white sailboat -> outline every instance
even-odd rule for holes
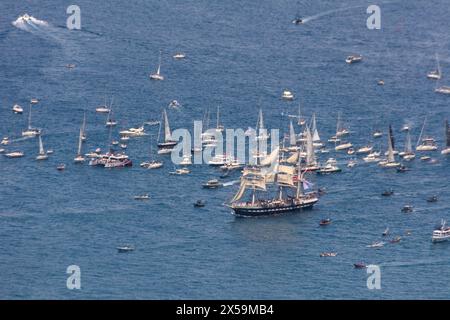
[[[219,132],[223,132],[225,130],[224,126],[220,124],[220,106],[217,106],[217,110],[216,125],[216,131]]]
[[[164,80],[164,76],[162,76],[160,72],[161,66],[161,52],[160,50],[159,58],[159,62],[158,67],[156,73],[150,74],[150,79],[155,80],[160,80],[160,81]]]
[[[411,137],[409,130],[408,130],[406,134],[405,148],[404,152],[400,152],[399,154],[404,160],[409,161],[414,159],[415,157],[415,155],[412,148]]]
[[[82,150],[82,145],[83,139],[82,141],[83,133],[83,124],[80,128],[78,143],[78,148],[76,157],[74,158],[74,162],[77,163],[81,163],[85,161],[85,159],[81,152]]]
[[[338,116],[336,132],[336,137],[339,137],[345,135],[349,133],[349,130],[343,126],[341,118],[341,114],[339,111]]]
[[[301,112],[301,106],[299,102],[298,111],[298,124],[299,126],[303,126],[306,122],[306,121],[303,117],[302,119]]]
[[[432,137],[428,137],[422,138],[427,119],[427,117],[425,117],[424,121],[419,138],[416,145],[416,151],[435,151],[437,150],[437,146],[435,141]]]
[[[440,67],[438,55],[436,53],[436,57],[437,69],[432,71],[427,74],[427,78],[429,79],[436,80],[440,80],[441,78],[441,69]]]
[[[164,165],[163,164],[161,161],[154,160],[153,157],[153,147],[152,140],[150,137],[150,154],[149,161],[143,162],[139,165],[142,167],[148,169],[153,169],[160,168]]]
[[[82,136],[81,138],[83,142],[87,139],[86,130],[86,112],[84,112],[82,127],[81,126],[82,130]]]
[[[112,104],[113,106],[113,99],[111,99],[111,102],[107,118],[105,125],[107,127],[115,126],[117,125],[117,121],[114,120],[113,113]]]
[[[263,115],[262,109],[260,108],[256,127],[257,129],[257,133],[256,140],[261,140],[263,141],[268,139],[269,137],[269,133],[268,135],[267,130],[264,126]]]
[[[320,168],[317,163],[315,155],[314,148],[313,136],[311,133],[311,129],[310,131],[309,126],[307,126],[306,129],[306,166],[304,167],[305,171],[315,171],[320,169]]]
[[[324,145],[321,141],[318,131],[316,121],[316,117],[315,113],[313,113],[312,120],[312,130],[311,128],[312,134],[312,139],[314,147],[323,147]]]
[[[40,134],[39,136],[39,153],[37,157],[36,156],[36,160],[47,160],[48,158],[48,156],[44,149],[42,140],[42,136]]]
[[[106,93],[105,96],[104,104],[97,107],[96,110],[97,113],[109,113],[110,111],[110,110],[106,102]]]
[[[386,168],[393,168],[398,167],[401,165],[400,163],[395,161],[395,157],[393,148],[391,134],[392,130],[388,130],[388,145],[387,160],[381,161],[379,163],[380,166]]]
[[[164,133],[164,141],[158,143],[158,148],[160,149],[157,154],[167,154],[172,152],[172,150],[178,142],[172,139],[167,113],[165,109],[163,109],[163,113]],[[158,142],[160,138],[161,128],[161,124],[160,127],[158,135]]]
[[[22,136],[27,137],[33,137],[38,135],[41,133],[40,129],[34,128],[31,125],[32,106],[32,104],[30,104],[29,109],[28,123],[28,127],[26,130],[22,131]]]
[[[290,151],[294,151],[298,150],[297,142],[297,138],[293,124],[292,120],[290,120],[289,131],[289,144],[291,146],[287,149]]]
[[[446,120],[445,123],[445,132],[446,146],[441,152],[441,154],[445,155],[449,155],[450,153],[450,128],[448,120]]]

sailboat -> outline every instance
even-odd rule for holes
[[[345,135],[349,133],[349,130],[343,126],[341,118],[341,114],[339,111],[338,116],[336,132],[336,137],[339,137]]]
[[[257,133],[256,140],[267,140],[269,137],[269,133],[268,135],[267,130],[264,126],[263,115],[262,109],[260,108],[256,127],[257,129]]]
[[[392,127],[393,126],[389,125],[388,134],[388,135],[390,138],[393,151],[393,154],[396,155],[399,153],[396,149],[395,151],[395,140]],[[385,153],[386,157],[388,155],[388,151],[386,151]]]
[[[444,148],[441,152],[441,154],[446,155],[450,154],[450,128],[448,120],[446,120],[445,123],[445,134],[446,144],[446,148]]]
[[[77,163],[81,163],[85,161],[85,159],[81,152],[83,139],[83,124],[80,128],[78,143],[78,148],[76,157],[74,158],[74,162]],[[84,124],[84,121],[83,122]]]
[[[409,130],[408,130],[406,134],[405,148],[404,152],[399,153],[400,156],[403,157],[404,160],[409,161],[414,159],[415,157],[415,155],[412,148],[411,138]]]
[[[231,208],[236,216],[253,217],[275,215],[292,212],[296,212],[313,207],[318,201],[317,192],[311,191],[306,191],[311,189],[311,184],[303,178],[305,174],[298,174],[302,171],[301,166],[300,155],[298,158],[297,167],[288,165],[275,165],[276,169],[252,168],[245,168],[241,177],[239,190],[227,206]],[[273,184],[276,190],[276,195],[268,199],[259,199],[258,194],[260,192],[269,193],[269,186]],[[247,190],[251,190],[251,201],[240,201],[245,194]]]
[[[298,124],[299,126],[303,126],[306,122],[306,121],[303,117],[302,119],[301,112],[301,106],[299,102],[298,111]]]
[[[288,149],[290,151],[294,151],[298,150],[297,142],[297,138],[293,124],[292,120],[290,120],[289,129],[289,145],[290,145]]]
[[[158,143],[158,148],[160,149],[157,154],[166,154],[172,152],[172,150],[178,142],[172,139],[167,113],[165,109],[163,109],[164,132],[164,141]],[[160,128],[158,136],[158,141],[160,137],[161,126],[160,124]]]
[[[216,125],[216,131],[219,132],[223,132],[225,130],[224,126],[220,124],[219,116],[220,114],[220,106],[217,106],[217,110]]]
[[[161,161],[153,160],[152,161],[153,147],[151,136],[150,138],[150,154],[149,161],[143,162],[139,165],[142,167],[148,169],[154,169],[159,168],[163,166],[163,164]]]
[[[316,121],[316,117],[315,113],[313,113],[312,120],[312,126],[311,130],[312,134],[312,139],[314,147],[323,147],[324,145],[321,141],[318,131]]]
[[[150,74],[150,79],[155,80],[162,80],[160,81],[164,80],[164,77],[160,74],[161,62],[161,52],[160,50],[159,58],[159,62],[157,70],[157,72],[153,74]]]
[[[436,57],[437,69],[432,71],[427,74],[427,78],[429,79],[436,80],[440,80],[441,78],[441,70],[439,62],[438,56],[436,53]]]
[[[109,113],[110,111],[106,102],[106,93],[105,96],[104,104],[97,107],[96,110],[97,113]]]
[[[209,132],[210,112],[208,107],[205,112],[202,122],[202,124],[205,124],[205,128],[206,128],[205,132],[202,132],[201,136],[201,140],[202,144],[206,147],[215,147],[217,144],[216,137],[214,133],[210,131]],[[217,129],[216,127],[216,131],[218,131]],[[218,121],[217,124],[218,126]]]
[[[86,130],[86,112],[84,112],[82,127],[82,136],[81,138],[83,142],[87,139]]]
[[[320,168],[317,163],[314,150],[314,146],[313,137],[311,133],[311,131],[307,125],[306,130],[306,164],[303,168],[304,171],[315,171],[320,169]]]
[[[436,151],[437,149],[436,141],[431,137],[428,137],[422,138],[427,119],[427,117],[425,117],[424,121],[419,138],[416,145],[416,151]]]
[[[388,132],[388,145],[387,160],[381,161],[379,163],[380,166],[386,168],[392,168],[399,167],[401,164],[395,161],[395,157],[393,147],[393,140],[391,136],[392,132],[391,127],[390,125]]]
[[[37,157],[36,156],[36,160],[47,160],[48,158],[48,156],[44,149],[42,140],[42,136],[40,134],[39,136],[39,153]]]
[[[22,136],[27,137],[33,137],[39,135],[41,132],[41,130],[36,128],[33,128],[31,125],[32,106],[32,105],[31,103],[29,106],[28,126],[28,127],[26,130],[22,131]]]
[[[107,127],[113,126],[117,125],[117,121],[114,120],[113,113],[112,104],[113,106],[113,99],[111,99],[111,102],[109,111],[105,125]]]

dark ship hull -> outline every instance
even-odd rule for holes
[[[241,206],[237,207],[230,207],[233,209],[235,216],[250,217],[267,216],[274,215],[278,215],[288,213],[296,212],[304,210],[311,209],[318,199],[313,200],[301,203],[294,203],[279,205],[272,205],[252,207],[249,206],[245,207]]]

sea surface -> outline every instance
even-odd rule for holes
[[[169,176],[174,167],[169,156],[162,157],[165,166],[158,170],[144,170],[138,165],[149,157],[151,136],[129,140],[127,152],[135,164],[130,168],[112,170],[73,164],[83,112],[87,114],[87,139],[82,151],[108,147],[108,131],[105,127],[105,115],[94,113],[97,106],[114,97],[113,108],[120,125],[111,132],[116,139],[118,131],[160,118],[162,109],[174,98],[183,105],[179,110],[168,109],[171,128],[192,128],[194,120],[201,120],[206,109],[210,107],[213,121],[216,106],[221,105],[221,121],[228,129],[255,126],[258,110],[262,107],[267,127],[288,130],[288,114],[295,114],[300,101],[305,118],[317,115],[319,133],[325,141],[335,132],[338,111],[352,132],[349,139],[356,147],[370,143],[375,127],[386,132],[389,124],[393,124],[397,150],[402,150],[405,135],[399,131],[405,122],[411,126],[414,145],[426,116],[425,134],[434,136],[441,148],[444,143],[444,118],[450,118],[450,97],[433,93],[437,84],[425,76],[436,67],[435,54],[439,54],[443,77],[438,85],[450,85],[450,8],[448,0],[369,1],[349,0],[344,2],[301,0],[256,1],[178,0],[156,1],[9,1],[0,1],[0,134],[14,141],[4,149],[25,151],[25,157],[13,160],[0,155],[0,299],[450,299],[450,243],[431,244],[431,232],[442,219],[450,219],[450,159],[433,152],[434,164],[416,160],[408,164],[412,171],[401,173],[361,162],[354,168],[345,167],[350,157],[343,153],[320,154],[320,161],[334,156],[344,171],[335,175],[310,177],[314,185],[328,190],[313,210],[296,214],[258,219],[236,218],[224,204],[237,192],[237,183],[214,191],[201,188],[204,182],[221,174],[209,165],[195,165],[188,176]],[[19,137],[27,125],[29,98],[37,98],[41,101],[33,107],[32,125],[43,129],[44,148],[54,150],[48,161],[37,162],[38,140]],[[366,271],[352,268],[356,261],[381,266],[381,290],[368,290]],[[81,8],[81,31],[66,29],[66,8],[73,3]],[[373,3],[381,7],[381,30],[368,30],[366,8]],[[385,228],[402,237],[402,242],[375,249],[365,247],[381,239]],[[68,290],[66,268],[77,264],[81,270],[81,290]],[[152,82],[148,75],[156,69],[161,49],[163,82]],[[11,24],[24,12],[45,23]],[[284,87],[293,91],[296,97],[291,103],[279,99]],[[350,66],[344,60],[351,54],[362,54],[364,61]],[[137,249],[129,254],[117,253],[116,246],[131,244]],[[11,108],[16,102],[24,107],[23,115],[12,114]],[[309,18],[304,25],[296,26],[292,22],[296,15]],[[150,201],[135,201],[132,196],[148,192]],[[400,211],[404,204],[414,205],[414,213],[407,214]],[[320,258],[322,251],[337,251],[337,257]],[[331,217],[333,224],[319,228],[319,220]],[[386,135],[374,144],[386,151]],[[382,198],[382,191],[393,187],[395,195]],[[435,204],[426,203],[426,198],[435,194],[440,198]],[[176,61],[171,56],[184,51],[187,59]],[[207,200],[204,208],[192,207],[197,199]],[[66,171],[56,171],[57,164],[66,163]],[[159,127],[145,127],[155,137]],[[224,181],[238,180],[237,172]],[[377,86],[378,79],[386,81],[384,86]],[[73,62],[75,69],[64,67]]]

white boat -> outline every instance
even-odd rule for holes
[[[379,248],[384,246],[385,242],[380,241],[376,241],[378,242],[375,242],[371,244],[366,246],[366,247],[371,248]]]
[[[318,169],[317,172],[319,174],[328,174],[341,172],[341,169],[335,165],[331,164],[327,164],[323,167],[320,167],[319,171]]]
[[[347,165],[347,167],[351,168],[356,166],[358,163],[356,159],[352,159],[351,161],[350,159]]]
[[[361,62],[363,58],[361,55],[351,55],[347,57],[345,61],[346,61],[346,63],[350,64],[358,62]]]
[[[9,158],[16,158],[23,157],[24,155],[24,153],[19,151],[13,151],[15,152],[6,153],[5,156]]]
[[[31,98],[30,101],[31,104],[36,104],[40,101],[36,98]]]
[[[441,70],[439,62],[438,56],[436,53],[436,57],[437,69],[432,71],[427,74],[427,78],[433,80],[440,80],[441,78]]]
[[[436,142],[433,138],[429,137],[422,138],[427,119],[427,117],[426,116],[421,130],[421,131],[416,147],[416,151],[436,151],[438,148]]]
[[[450,227],[446,226],[446,222],[445,220],[441,220],[441,225],[434,230],[432,234],[432,242],[441,242],[450,239]]]
[[[154,169],[161,168],[163,165],[164,164],[160,161],[154,160],[153,157],[153,148],[152,139],[150,136],[150,152],[149,161],[144,162],[139,165],[142,167],[148,169]]]
[[[445,155],[449,155],[450,153],[450,128],[448,120],[446,120],[445,123],[445,134],[446,146],[441,152],[441,154]]]
[[[30,104],[29,110],[28,123],[28,127],[26,130],[22,131],[22,136],[27,137],[33,137],[39,135],[41,132],[41,130],[36,128],[33,128],[31,125],[32,106],[31,104]]]
[[[138,195],[134,196],[134,200],[148,200],[150,198],[148,194],[141,194],[143,195]]]
[[[338,116],[336,131],[336,137],[340,137],[349,133],[349,130],[343,126],[341,118],[341,114],[339,111]]]
[[[170,172],[170,174],[175,175],[180,175],[189,174],[190,172],[191,171],[187,168],[182,168],[178,169],[174,170],[176,171]]]
[[[159,62],[158,67],[156,73],[150,74],[150,79],[155,80],[160,80],[160,81],[164,80],[164,77],[162,76],[160,72],[161,66],[161,52],[160,50],[159,58]]]
[[[23,109],[20,105],[16,104],[14,104],[13,108],[12,106],[12,111],[17,114],[21,114],[23,113]]]
[[[179,59],[183,59],[187,56],[183,53],[179,52],[180,53],[176,53],[174,56],[173,54],[173,58],[179,60]]]
[[[407,131],[405,144],[405,148],[404,152],[399,153],[399,154],[404,160],[409,161],[414,159],[415,157],[415,155],[412,148],[410,132],[408,131]]]
[[[264,141],[269,139],[270,135],[267,133],[267,129],[264,126],[263,113],[261,107],[260,109],[256,127],[257,129],[257,133],[256,140],[260,141]]]
[[[377,130],[373,133],[373,137],[375,138],[379,138],[382,137],[383,133],[381,131]]]
[[[85,161],[85,159],[83,155],[82,154],[83,130],[83,129],[85,125],[85,116],[84,114],[83,122],[80,128],[79,134],[78,145],[77,154],[73,161],[76,163],[81,163]]]
[[[107,118],[105,125],[107,127],[117,126],[117,122],[118,121],[114,120],[113,113],[112,104],[113,106],[113,100],[111,100],[111,102]]]
[[[188,165],[192,165],[191,156],[192,155],[184,155],[182,159],[179,164],[184,166]]]
[[[380,159],[379,154],[375,153],[371,152],[373,153],[368,154],[367,156],[363,158],[363,162],[364,161],[368,163],[376,162],[380,162],[381,161],[381,157]]]
[[[342,142],[344,143],[340,143],[340,144],[335,146],[335,151],[337,151],[346,150],[351,148],[354,146],[349,142]]]
[[[294,95],[290,90],[286,89],[282,92],[281,98],[285,100],[292,100],[294,99]]]
[[[437,93],[446,94],[450,94],[450,86],[442,86],[435,89],[436,94]]]
[[[3,137],[1,143],[0,141],[0,145],[7,145],[11,142],[10,141],[8,137]]]
[[[217,106],[216,121],[216,132],[222,132],[226,129],[225,128],[224,126],[220,124],[220,106]]]
[[[388,150],[387,159],[379,162],[378,164],[382,167],[385,168],[395,168],[400,166],[401,165],[400,163],[395,161],[395,157],[393,147],[392,129],[390,125],[389,127],[388,134]]]
[[[144,126],[141,126],[137,128],[128,128],[130,129],[120,131],[119,133],[121,136],[134,137],[139,137],[144,136],[146,135],[145,131]]]
[[[374,147],[370,145],[366,145],[366,146],[361,147],[358,149],[356,151],[357,154],[367,154],[371,152],[372,152],[373,148]]]
[[[212,159],[208,161],[208,164],[212,166],[222,166],[233,161],[234,160],[232,157],[225,154],[221,155],[215,155]]]
[[[42,135],[39,135],[39,153],[37,157],[36,156],[36,160],[47,160],[48,158],[48,156],[44,149],[42,139]]]
[[[97,113],[109,113],[110,111],[110,110],[106,102],[106,96],[105,94],[105,99],[104,104],[97,107],[96,110]]]

